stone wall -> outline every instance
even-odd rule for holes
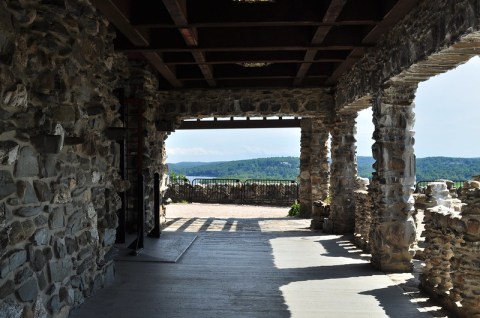
[[[301,125],[301,138],[300,143],[301,147],[300,156],[300,190],[299,199],[301,207],[300,217],[311,217],[313,202],[320,200],[325,200],[329,194],[329,180],[328,143],[329,131],[326,124],[329,120],[316,117],[311,118],[302,118]]]
[[[433,76],[447,71],[477,55],[480,44],[480,3],[476,0],[426,0],[420,2],[402,21],[394,26],[391,31],[384,35],[380,42],[374,47],[368,49],[366,55],[352,67],[346,75],[341,77],[337,86],[336,104],[338,110],[348,107],[366,107],[370,105],[371,97],[381,91],[385,83],[393,83],[401,81],[415,85]]]
[[[67,0],[63,1],[30,1],[13,0],[0,2],[0,256],[0,312],[2,317],[66,317],[71,309],[114,278],[114,266],[109,253],[114,242],[117,223],[116,211],[121,203],[117,192],[120,179],[118,172],[118,145],[104,137],[103,130],[108,127],[121,125],[116,115],[117,101],[112,93],[120,76],[125,69],[121,66],[124,61],[113,53],[112,34],[105,19],[101,18],[86,1]]]
[[[356,155],[355,136],[356,130],[355,125],[356,113],[345,113],[338,116],[333,124],[331,146],[331,154],[332,158],[330,178],[330,193],[332,198],[330,206],[330,212],[329,223],[326,227],[339,234],[350,233],[354,232],[355,211],[354,191],[356,187],[357,166]]]
[[[413,129],[415,116],[413,112],[413,101],[416,86],[396,84],[384,89],[375,99],[373,105],[373,120],[375,127],[373,138],[375,142],[372,147],[372,153],[375,160],[373,167],[375,171],[372,175],[372,182],[369,189],[374,207],[372,215],[372,228],[370,238],[370,244],[372,256],[372,264],[379,269],[386,271],[410,271],[412,266],[411,261],[414,254],[413,247],[416,236],[416,229],[413,217],[414,207],[413,193],[415,185],[415,171],[416,167],[414,151],[414,134]]]
[[[169,118],[178,118],[182,119],[195,118],[242,116],[294,116],[330,118],[334,108],[334,97],[331,88],[296,88],[294,89],[244,89],[186,90],[165,92],[166,99],[164,105],[162,117]]]
[[[424,251],[425,267],[421,277],[421,287],[439,300],[447,307],[452,310],[460,317],[480,317],[480,296],[478,292],[480,285],[480,270],[477,265],[479,260],[480,225],[480,182],[474,181],[467,181],[464,185],[460,198],[461,202],[450,197],[447,185],[443,182],[436,182],[428,185],[432,192],[431,200],[435,206],[431,208],[427,208],[425,214],[425,242],[426,246]]]
[[[369,244],[369,240],[371,228],[372,218],[372,213],[373,205],[372,200],[368,192],[368,179],[357,178],[357,188],[354,192],[355,202],[355,226],[354,239],[355,245],[367,252],[370,250]]]
[[[161,224],[165,223],[165,208],[162,204],[159,211],[154,211],[154,173],[160,173],[161,202],[167,187],[166,183],[168,172],[166,161],[165,141],[168,136],[167,132],[157,130],[157,121],[162,119],[159,114],[163,108],[164,93],[158,91],[158,82],[155,71],[148,65],[138,62],[131,62],[129,66],[131,75],[128,81],[125,85],[127,88],[127,98],[136,101],[130,105],[129,116],[129,128],[134,128],[129,131],[128,143],[132,147],[127,150],[134,154],[130,159],[134,161],[129,172],[128,178],[132,186],[129,191],[129,197],[136,198],[138,170],[138,165],[141,161],[141,172],[144,176],[145,198],[145,232],[148,233],[153,229],[155,213],[160,213]],[[137,116],[142,116],[141,122],[143,134],[138,131],[139,120]],[[138,145],[141,141],[141,158],[137,157]],[[137,215],[133,214],[130,219],[135,219]],[[141,134],[141,140],[137,137]]]

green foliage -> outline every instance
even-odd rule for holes
[[[324,203],[329,205],[330,204],[332,199],[331,195],[328,195],[324,201]]]
[[[209,163],[201,162],[188,162],[173,164],[169,164],[170,171],[178,175],[201,176],[215,178],[254,179],[285,179],[296,180],[299,174],[299,157],[275,157],[273,158],[264,158],[245,160],[222,162],[213,162]],[[460,180],[469,180],[472,176],[480,174],[480,158],[460,158],[438,157],[418,158],[416,162],[417,181],[429,181],[439,179],[447,179],[455,181]],[[374,170],[372,166],[375,162],[372,157],[359,156],[357,159],[357,168],[359,176],[371,179]]]
[[[296,180],[299,174],[299,158],[295,157],[275,157],[273,158],[264,158],[245,160],[222,162],[202,163],[199,165],[189,166],[185,163],[179,164],[169,164],[169,170],[184,175],[195,176],[200,176],[216,178],[231,178],[244,180],[249,179],[283,179]]]
[[[170,179],[170,182],[175,183],[188,183],[188,179],[185,175],[179,174],[173,171],[171,171],[169,175]]]
[[[296,200],[292,205],[288,213],[288,216],[293,217],[297,217],[300,213],[300,205]]]

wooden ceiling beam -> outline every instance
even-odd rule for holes
[[[324,16],[323,21],[325,23],[331,23],[335,22],[348,0],[332,0]],[[323,43],[326,37],[330,31],[333,26],[319,26],[316,31],[312,39],[312,43],[314,45]],[[296,78],[293,84],[297,86],[301,85],[309,70],[312,64],[310,63],[303,63],[300,67],[297,72]],[[306,61],[313,59],[317,52],[316,50],[307,50],[304,59]]]
[[[168,24],[167,23],[139,22],[132,25],[135,27],[152,29],[187,28],[227,28],[234,27],[232,28],[241,27],[285,27],[308,26],[318,27],[323,26],[374,26],[381,22],[376,20],[353,20],[349,21],[336,21],[332,22],[312,21],[276,21],[254,22],[256,21],[248,22],[232,22],[210,23],[205,22],[201,23]]]
[[[163,4],[164,4],[172,19],[177,26],[184,25],[188,25],[186,4],[186,0],[163,0]],[[203,75],[209,86],[212,87],[217,86],[213,77],[212,67],[205,65],[205,56],[203,52],[195,51],[191,52]],[[197,29],[193,27],[180,27],[179,30],[186,43],[189,47],[194,47],[198,46],[198,36]]]
[[[364,44],[362,45],[309,45],[275,46],[258,46],[244,47],[246,46],[238,47],[220,47],[216,46],[208,47],[200,47],[202,46],[194,47],[142,47],[118,48],[117,47],[116,52],[129,53],[158,52],[192,52],[196,51],[203,52],[224,52],[267,51],[304,51],[308,50],[325,51],[350,51],[356,48],[366,48],[374,46],[370,44]]]
[[[129,18],[125,16],[118,6],[114,2],[113,0],[92,0],[92,4],[116,27],[119,31],[123,33],[128,40],[135,46],[149,46],[150,44],[148,39],[138,30],[130,24]],[[176,77],[174,73],[164,62],[158,52],[142,52],[146,60],[150,62],[157,70],[173,87],[178,88],[183,86],[181,82]]]
[[[321,59],[317,59],[306,62],[301,59],[292,59],[272,60],[260,59],[262,60],[257,59],[253,60],[254,59],[232,60],[216,60],[206,61],[200,64],[194,61],[174,61],[166,60],[165,63],[169,65],[211,65],[234,64],[238,64],[247,62],[264,63],[287,64],[303,64],[310,63],[314,64],[317,63],[339,63],[344,61],[344,58],[323,58]]]
[[[388,32],[388,30],[401,20],[402,18],[416,6],[419,0],[399,0],[385,16],[383,20],[377,25],[366,35],[362,41],[362,44],[372,45],[378,41],[381,36]],[[338,68],[333,72],[331,76],[325,83],[329,85],[334,85],[343,74],[355,64],[365,53],[365,49],[359,48],[354,49],[344,62],[338,66]]]

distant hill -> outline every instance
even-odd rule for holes
[[[247,179],[251,178],[262,179],[288,179],[292,180],[297,178],[299,174],[299,157],[274,157],[272,158],[264,158],[245,160],[218,162],[184,162],[172,164],[168,164],[170,171],[178,174],[192,176],[200,176],[216,178],[226,178]],[[474,175],[480,175],[480,158],[427,157],[427,158],[417,158],[417,181],[429,181],[437,179],[448,179],[457,181],[470,179]],[[369,157],[357,156],[358,174],[360,176],[370,178],[373,171],[372,166],[374,162],[373,158]]]
[[[264,158],[222,162],[200,163],[184,163],[168,164],[170,171],[183,175],[192,176],[199,176],[219,178],[234,178],[243,180],[252,178],[261,179],[267,178],[270,179],[296,179],[299,173],[299,158],[295,157],[275,157],[271,158]]]

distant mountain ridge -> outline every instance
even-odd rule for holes
[[[299,157],[273,157],[271,158],[262,158],[245,160],[210,162],[188,162],[172,163],[168,164],[170,171],[178,174],[192,176],[201,176],[215,178],[258,179],[288,179],[292,180],[297,179],[299,172]],[[417,168],[417,181],[429,181],[437,179],[448,179],[456,181],[467,180],[473,176],[480,174],[480,158],[427,157],[425,158],[418,158],[416,162]],[[359,176],[370,178],[373,171],[372,166],[375,160],[371,157],[363,156],[357,157],[357,167]]]

